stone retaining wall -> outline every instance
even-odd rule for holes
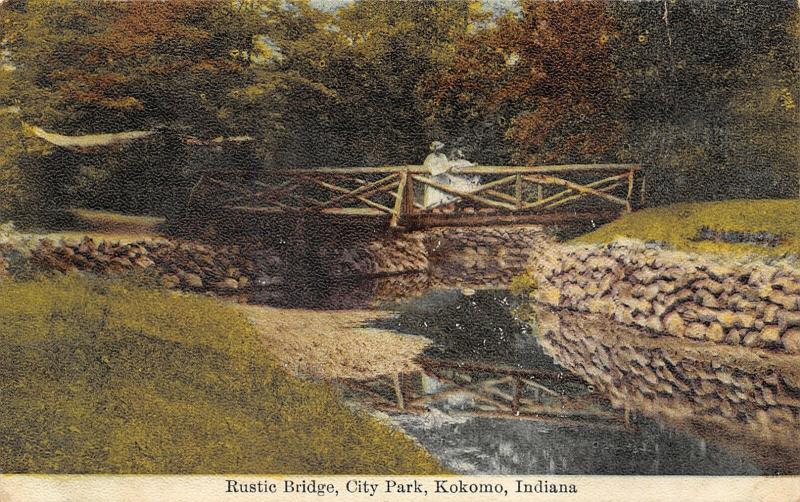
[[[536,323],[540,344],[558,363],[581,377],[609,398],[614,407],[695,424],[700,432],[720,440],[723,431],[738,443],[744,442],[781,462],[794,458],[793,465],[779,465],[783,470],[800,468],[800,458],[796,454],[796,446],[800,436],[800,368],[797,356],[770,352],[764,349],[719,345],[703,341],[643,336],[640,328],[621,326],[604,315],[538,308]]]
[[[216,247],[195,243],[154,240],[122,244],[103,241],[97,242],[87,237],[79,243],[61,242],[57,244],[45,239],[30,251],[30,261],[36,268],[61,272],[86,271],[102,275],[107,275],[133,271],[144,271],[157,274],[164,287],[201,291],[207,290],[225,294],[229,294],[250,289],[256,280],[275,271],[276,258],[255,249],[244,249],[238,246]]]
[[[463,228],[434,228],[414,233],[424,242],[430,264],[429,273],[433,284],[444,286],[464,286],[507,287],[514,277],[524,272],[530,259],[550,248],[555,241],[541,226],[521,225],[493,228],[485,227]]]
[[[707,341],[717,344],[739,345],[800,354],[800,271],[786,263],[768,264],[759,261],[733,264],[720,264],[708,258],[631,243],[617,243],[608,245],[555,246],[532,261],[531,272],[538,284],[536,300],[550,307],[598,314],[622,324],[646,329],[650,334]]]
[[[449,227],[434,228],[403,234],[395,234],[382,239],[353,244],[344,248],[320,246],[324,262],[333,264],[334,275],[343,276],[353,275],[374,276],[409,273],[424,273],[428,275],[433,286],[486,286],[507,287],[513,277],[523,273],[531,257],[550,247],[554,240],[539,226],[526,225],[494,228],[482,227],[467,228]]]
[[[498,228],[437,228],[340,244],[331,242],[314,245],[309,243],[276,245],[253,242],[232,246],[215,246],[194,242],[159,239],[122,244],[85,238],[80,243],[40,241],[26,252],[26,260],[40,270],[67,271],[86,271],[101,274],[112,274],[133,271],[145,271],[156,274],[164,287],[198,291],[210,291],[221,294],[238,294],[260,288],[276,290],[309,287],[303,281],[335,283],[339,279],[415,275],[414,282],[435,287],[469,286],[480,287],[507,287],[513,277],[523,272],[532,254],[540,252],[551,244],[551,238],[538,225]],[[14,250],[0,248],[0,275],[8,266],[6,259]]]

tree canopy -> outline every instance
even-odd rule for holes
[[[178,0],[170,2],[102,2],[95,0],[8,0],[0,5],[0,182],[2,214],[31,213],[31,207],[74,205],[157,213],[177,212],[198,168],[284,169],[298,167],[419,163],[433,138],[463,149],[472,160],[490,164],[624,161],[641,162],[656,182],[649,184],[655,201],[707,198],[795,196],[798,189],[800,111],[799,54],[800,24],[796,2],[760,0],[599,1],[595,2],[520,0],[518,11],[491,12],[478,0],[398,2],[358,0],[335,10],[316,10],[305,0]],[[30,132],[26,124],[52,135],[70,136],[155,131],[150,137],[99,150],[73,152]]]

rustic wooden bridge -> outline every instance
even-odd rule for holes
[[[239,213],[292,215],[300,217],[314,215],[331,215],[342,218],[353,217],[385,218],[389,228],[402,229],[449,225],[470,226],[521,223],[554,224],[572,222],[607,221],[644,204],[644,179],[637,164],[587,164],[548,166],[472,166],[452,169],[450,173],[467,183],[449,183],[431,175],[426,167],[415,165],[373,167],[272,170],[255,174],[251,171],[203,171],[190,196],[190,201],[200,197],[212,200],[215,207]],[[433,206],[425,203],[425,191],[437,191],[444,203]]]

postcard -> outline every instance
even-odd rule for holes
[[[0,0],[0,500],[632,500],[800,501],[800,6],[790,0],[174,0],[168,1]]]

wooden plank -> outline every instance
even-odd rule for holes
[[[392,376],[392,380],[397,402],[397,405],[400,410],[404,410],[405,408],[404,400],[401,382],[399,373],[394,373]]]
[[[540,369],[541,368],[523,368],[470,361],[453,360],[433,358],[422,356],[415,358],[419,363],[424,365],[426,369],[451,369],[459,371],[482,372],[501,375],[512,375],[533,377],[543,379],[557,379],[561,381],[570,381],[583,382],[580,378],[565,372],[558,372]]]
[[[364,217],[385,217],[391,214],[382,209],[366,207],[351,207],[349,208],[325,208],[321,210],[314,210],[315,213],[320,213],[335,216]],[[276,208],[252,206],[223,206],[223,209],[230,210],[238,212],[254,214],[269,214],[293,212],[299,214],[309,211],[287,211],[282,208]]]
[[[573,222],[583,222],[591,220],[598,222],[611,221],[619,216],[619,211],[615,210],[593,211],[585,211],[581,212],[569,211],[547,213],[537,212],[523,212],[486,214],[456,214],[418,213],[406,217],[405,227],[411,229],[425,228],[431,226],[469,226],[492,225],[539,224],[545,225],[550,224],[561,224]]]
[[[304,207],[298,207],[283,203],[278,198],[284,190],[288,191],[296,187],[295,180],[290,180],[290,183],[284,183],[276,189],[277,187],[257,182],[252,182],[256,185],[267,189],[259,192],[255,192],[250,195],[237,197],[228,200],[226,204],[230,205],[244,199],[250,198],[255,199],[250,202],[256,203],[258,198],[262,198],[271,204],[293,210],[302,210]],[[274,192],[277,191],[277,194],[269,194],[270,191]],[[296,199],[298,197],[291,193]],[[283,185],[289,185],[285,187],[285,189]]]
[[[288,212],[283,208],[260,207],[256,206],[223,206],[223,209],[230,210],[238,212],[254,214],[270,214],[283,213]]]
[[[531,386],[553,396],[558,396],[558,394],[545,386],[528,378],[521,378],[521,381],[526,385]]]
[[[271,185],[257,181],[252,182],[254,185],[272,189],[276,198],[281,196],[296,199],[302,202],[306,202],[312,205],[319,205],[323,202],[312,197],[298,193],[296,188],[299,188],[298,179],[295,177],[277,185]]]
[[[621,171],[637,170],[641,167],[637,164],[600,163],[596,164],[535,165],[531,166],[502,166],[480,165],[456,168],[451,171],[455,174],[523,174],[577,172]],[[275,174],[281,176],[291,176],[315,174],[370,174],[393,173],[397,174],[406,171],[412,174],[429,174],[429,169],[421,165],[395,165],[393,166],[367,167],[321,167],[317,168],[277,169],[263,172],[267,174]],[[253,173],[248,170],[198,170],[198,172],[223,173],[231,174],[238,173]]]
[[[500,179],[485,183],[477,186],[474,191],[469,193],[477,194],[483,191],[507,184],[515,181],[518,175],[510,175],[512,176],[507,176]]]
[[[640,199],[640,206],[644,208],[646,201],[646,176],[642,176],[641,186]]]
[[[517,198],[513,196],[497,191],[489,189],[490,190],[485,190],[487,194],[509,202],[514,204],[516,210],[517,206]]]
[[[585,418],[577,418],[563,417],[551,414],[539,414],[523,412],[514,412],[507,408],[503,411],[476,410],[458,411],[452,410],[447,413],[452,416],[477,417],[482,417],[531,421],[569,427],[582,427],[594,429],[609,430],[619,430],[622,426],[617,419],[605,418],[599,420],[591,421]],[[405,413],[426,414],[431,411],[425,407],[408,407],[401,412]],[[375,410],[391,413],[397,413],[401,411],[391,405],[376,405]]]
[[[200,186],[204,183],[206,176],[205,174],[202,174],[195,185],[194,184],[188,195],[187,200],[187,204],[191,205],[194,195]]]
[[[423,209],[424,207],[422,205],[415,202],[415,191],[413,179],[406,171],[407,180],[404,197],[404,205],[401,212],[405,215],[409,215],[414,213],[417,208]]]
[[[322,207],[329,207],[334,204],[350,198],[354,198],[372,189],[378,188],[395,179],[397,175],[395,174],[391,174],[374,182],[360,187],[354,190],[351,190],[319,180],[308,177],[302,177],[332,191],[337,191],[343,194],[323,202]]]
[[[512,411],[518,412],[520,408],[520,404],[522,397],[522,391],[523,387],[520,377],[516,376],[514,379],[514,394],[512,404]]]
[[[472,194],[472,193],[456,190],[449,186],[442,184],[423,176],[413,175],[412,179],[433,187],[446,193],[452,194],[462,198],[472,200],[491,207],[513,210],[516,209],[514,205],[509,204],[496,201]]]

